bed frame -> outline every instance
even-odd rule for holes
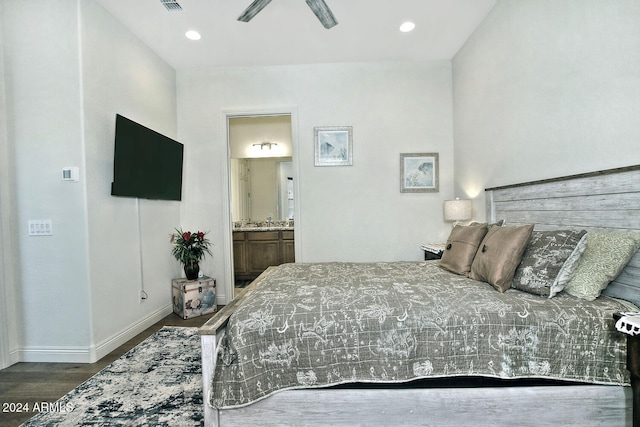
[[[450,387],[438,385],[434,388],[341,388],[290,390],[280,392],[260,401],[242,408],[222,410],[212,409],[208,403],[210,383],[214,371],[216,346],[232,312],[258,286],[259,278],[239,297],[226,306],[200,329],[202,349],[203,396],[206,426],[247,425],[368,425],[394,424],[426,426],[473,425],[537,426],[541,425],[640,426],[640,337],[629,337],[628,366],[632,374],[632,387],[597,385],[558,385],[466,387]],[[537,229],[572,228],[592,230],[640,230],[640,165],[487,189],[487,221],[505,220],[508,225],[535,223]],[[605,291],[610,296],[640,295],[640,251],[615,281]]]

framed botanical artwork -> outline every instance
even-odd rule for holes
[[[439,157],[438,153],[406,153],[400,155],[400,170],[401,192],[439,192]]]
[[[352,157],[352,127],[314,127],[315,155],[315,166],[350,166],[353,164]]]

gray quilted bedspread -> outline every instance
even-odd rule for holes
[[[473,375],[506,378],[528,377],[562,379],[589,383],[625,385],[630,381],[625,365],[626,338],[615,330],[612,312],[634,310],[633,306],[604,296],[589,302],[562,293],[551,299],[514,290],[500,293],[489,285],[447,272],[438,267],[438,261],[423,262],[290,264],[268,269],[259,279],[255,290],[230,318],[226,334],[221,341],[209,402],[218,409],[243,406],[277,391],[294,388],[318,387],[353,382],[399,383],[418,378]]]

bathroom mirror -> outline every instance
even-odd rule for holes
[[[230,171],[231,201],[232,221],[266,221],[269,217],[273,220],[293,220],[293,171],[291,153],[291,115],[236,117],[229,119]]]
[[[290,156],[276,158],[251,158],[231,159],[232,221],[264,221],[270,218],[274,220],[293,220],[293,170]]]

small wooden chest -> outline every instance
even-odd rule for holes
[[[173,310],[176,314],[185,319],[197,317],[215,312],[217,308],[216,303],[216,279],[205,276],[196,280],[188,280],[184,278],[177,279],[173,279],[172,284]]]

